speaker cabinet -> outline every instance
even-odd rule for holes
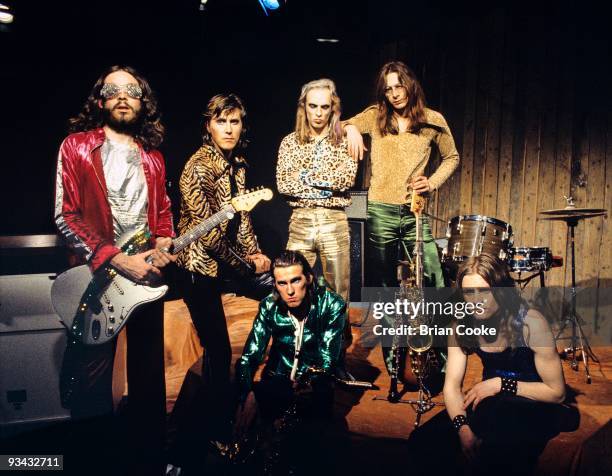
[[[351,203],[346,209],[347,218],[349,219],[366,220],[367,216],[367,205],[368,191],[350,191],[349,193],[351,197]]]
[[[68,419],[69,411],[61,407],[59,392],[59,374],[66,343],[66,331],[52,307],[50,295],[50,290],[55,274],[0,275],[0,436],[10,435],[45,423]]]
[[[351,261],[350,288],[349,297],[351,302],[361,302],[361,288],[364,286],[365,270],[364,256],[365,252],[365,222],[360,220],[348,220],[350,233],[350,253]]]

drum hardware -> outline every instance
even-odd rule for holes
[[[539,270],[534,272],[526,277],[525,278],[521,277],[523,272],[517,270],[518,278],[512,278],[514,282],[518,285],[522,292],[528,284],[534,279],[540,277],[540,287],[546,287],[545,282],[545,270]]]
[[[570,249],[571,263],[571,294],[569,314],[565,318],[554,340],[570,339],[570,346],[566,348],[561,353],[562,358],[570,359],[570,365],[573,370],[578,371],[578,354],[581,354],[586,376],[586,383],[591,384],[591,376],[589,370],[589,359],[596,363],[600,363],[592,349],[584,332],[576,311],[576,293],[575,230],[580,220],[606,215],[607,210],[599,208],[576,208],[573,198],[564,196],[567,202],[567,207],[559,209],[544,210],[540,212],[540,220],[551,220],[564,221],[568,228],[568,236],[567,240]],[[561,337],[568,325],[571,325],[571,337]]]
[[[444,264],[461,262],[471,257],[486,253],[496,256],[501,260],[505,260],[508,254],[508,250],[513,244],[512,227],[507,223],[498,219],[481,215],[460,215],[452,218],[448,221],[446,235],[449,241],[447,247],[443,250],[442,263]]]
[[[521,289],[524,289],[530,281],[537,277],[540,277],[540,286],[545,288],[544,272],[549,270],[553,265],[553,256],[548,247],[514,247],[509,249],[508,258],[508,264],[510,271],[518,274],[518,278],[514,279]],[[534,272],[530,275],[525,278],[521,278],[522,272]]]

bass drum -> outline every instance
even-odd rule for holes
[[[552,267],[553,261],[552,253],[548,247],[516,247],[509,250],[508,264],[511,271],[516,272],[547,271]]]
[[[503,261],[507,260],[510,248],[513,243],[512,227],[507,222],[490,217],[479,215],[463,215],[452,218],[448,223],[446,235],[448,239],[447,247],[443,251],[442,262],[447,263],[459,263],[471,257],[486,253],[497,257]]]

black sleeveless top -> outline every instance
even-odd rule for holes
[[[488,352],[483,350],[479,347],[475,349],[475,353],[480,357],[483,367],[483,380],[498,377],[505,377],[514,378],[519,381],[534,382],[540,382],[542,381],[536,370],[534,358],[534,353],[524,340],[522,331],[518,348],[513,349],[509,347],[500,352]],[[521,307],[519,311],[519,320],[524,326],[524,321],[528,310],[526,307]]]

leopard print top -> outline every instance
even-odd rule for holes
[[[335,145],[326,137],[319,139],[312,139],[304,144],[299,144],[295,132],[286,136],[280,144],[276,174],[278,191],[287,197],[288,203],[291,207],[311,208],[315,207],[336,208],[343,208],[351,204],[351,199],[347,191],[354,183],[357,170],[357,163],[349,156],[346,140],[339,145]]]
[[[180,177],[179,186],[181,194],[181,206],[178,230],[180,234],[184,234],[229,203],[232,198],[230,176],[234,174],[237,192],[240,194],[245,192],[245,175],[246,161],[240,157],[234,157],[230,163],[214,146],[204,145],[188,160]],[[259,252],[249,213],[242,211],[233,220],[240,220],[235,243],[229,243],[226,237],[228,222],[224,222],[181,251],[178,256],[177,264],[190,271],[213,277],[219,275],[219,260],[244,274],[247,270],[243,263],[231,253],[230,247],[241,257]]]

